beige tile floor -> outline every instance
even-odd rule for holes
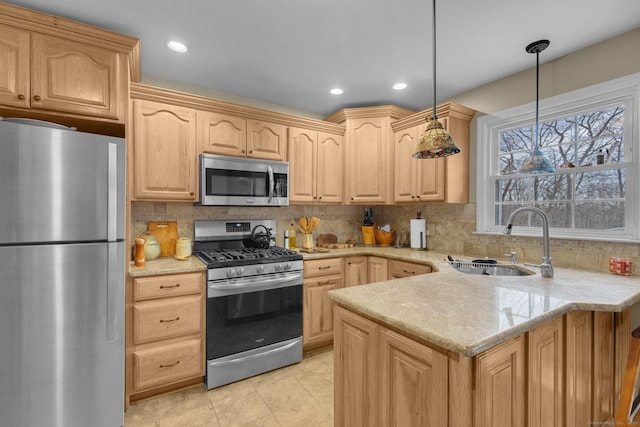
[[[133,405],[125,415],[125,427],[195,427],[200,426],[223,427],[333,427],[333,351],[328,350],[305,356],[302,362],[228,385],[207,391],[205,387],[197,387]]]

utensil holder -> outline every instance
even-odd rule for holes
[[[374,227],[375,226],[362,226],[363,244],[368,245],[375,245]]]
[[[302,248],[309,249],[314,248],[314,245],[313,234],[302,233],[301,238],[301,244]]]

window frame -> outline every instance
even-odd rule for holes
[[[624,147],[626,183],[625,206],[625,230],[598,230],[550,228],[551,237],[579,240],[596,240],[622,242],[640,242],[640,143],[639,139],[640,115],[640,73],[631,75],[541,100],[539,104],[539,122],[541,123],[589,110],[604,108],[614,103],[624,103],[625,109]],[[477,118],[476,185],[476,234],[502,234],[503,226],[495,225],[495,197],[496,181],[501,178],[531,176],[523,174],[500,175],[499,142],[500,132],[535,123],[535,102],[527,104]],[[542,236],[541,227],[523,227],[519,226],[514,234],[520,236]],[[605,168],[609,165],[572,168],[573,172],[592,171],[598,168]]]

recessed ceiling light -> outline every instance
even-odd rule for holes
[[[342,89],[338,88],[334,88],[330,90],[330,93],[334,95],[340,95],[344,93],[344,91]]]
[[[395,90],[402,90],[406,88],[407,86],[407,84],[405,83],[397,83],[392,86],[392,88]]]
[[[169,41],[167,44],[168,48],[172,50],[173,51],[181,53],[187,52],[188,49],[187,49],[186,45],[180,42],[176,41]]]

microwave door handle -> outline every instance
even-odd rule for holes
[[[268,178],[269,197],[268,202],[272,202],[274,195],[274,184],[275,186],[274,179],[273,170],[272,166],[268,166],[267,168]]]

